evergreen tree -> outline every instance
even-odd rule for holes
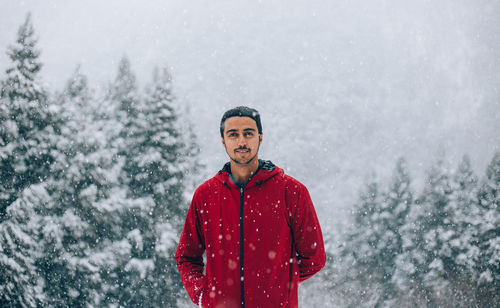
[[[188,167],[185,162],[187,151],[177,127],[177,114],[173,107],[173,99],[170,73],[165,69],[160,72],[155,68],[153,79],[153,84],[147,88],[145,101],[141,105],[137,115],[130,119],[131,127],[127,128],[130,135],[126,142],[127,146],[126,158],[124,168],[125,178],[124,182],[128,185],[132,197],[152,196],[157,206],[152,216],[167,218],[180,216],[183,202],[183,182],[184,172]]]
[[[450,238],[452,234],[448,231],[452,228],[452,214],[449,210],[450,194],[452,193],[450,180],[450,172],[446,167],[443,161],[439,160],[431,169],[428,176],[428,181],[422,197],[422,201],[423,206],[426,211],[423,221],[426,231],[424,236],[426,259],[423,280],[424,286],[428,287],[435,292],[439,292],[442,287],[447,284],[447,275],[453,268],[453,262],[448,251],[443,250],[445,244]]]
[[[354,212],[354,222],[355,222],[351,236],[351,241],[354,243],[352,252],[359,263],[371,267],[376,266],[377,262],[377,257],[373,249],[379,245],[379,240],[377,226],[375,224],[376,217],[380,214],[381,196],[377,182],[371,180],[366,183],[365,190],[359,192],[359,200],[358,205]]]
[[[159,306],[175,306],[177,295],[181,288],[174,260],[170,256],[175,245],[169,245],[170,251],[156,248],[165,237],[164,232],[170,233],[180,226],[173,221],[179,221],[185,202],[183,195],[185,190],[184,181],[184,172],[189,167],[186,163],[187,150],[178,129],[177,116],[173,103],[171,76],[166,69],[160,71],[155,68],[152,84],[147,88],[144,100],[137,103],[134,117],[128,119],[128,137],[125,141],[127,150],[123,154],[125,158],[122,180],[128,187],[129,198],[152,200],[148,208],[144,208],[142,212],[133,213],[130,223],[127,227],[141,245],[136,245],[132,252],[132,262],[125,267],[123,275],[125,283],[120,292],[132,295],[127,302],[138,304],[148,300]],[[141,275],[136,274],[142,272],[137,268],[141,264],[148,264],[148,273]],[[143,291],[139,293],[133,291],[138,289]]]
[[[448,256],[454,261],[452,273],[457,275],[471,273],[478,256],[478,251],[474,244],[474,239],[476,236],[476,231],[474,226],[478,223],[477,219],[479,214],[477,197],[478,191],[478,180],[472,169],[469,157],[465,155],[459,165],[453,176],[451,183],[452,192],[450,196],[450,201],[447,207],[447,212],[451,215],[450,219],[451,223],[449,228],[450,236],[448,241],[444,243],[441,252],[442,255]],[[459,280],[460,277],[453,277]]]
[[[112,107],[112,116],[121,124],[118,128],[120,138],[115,140],[117,148],[126,151],[126,149],[121,149],[120,145],[124,145],[123,140],[129,138],[130,129],[132,125],[131,120],[137,116],[138,112],[138,106],[140,99],[137,89],[137,84],[135,75],[132,71],[130,62],[128,58],[124,56],[119,62],[118,71],[114,81],[109,90],[108,98]]]
[[[99,231],[105,231],[111,228],[104,223],[106,215],[98,216],[99,211],[95,207],[100,200],[106,199],[113,184],[112,163],[108,152],[103,149],[106,141],[100,133],[102,122],[96,121],[91,126],[93,113],[89,105],[91,98],[86,77],[77,69],[68,82],[63,92],[58,96],[57,103],[61,133],[56,138],[59,153],[65,153],[52,165],[52,174],[46,181],[55,206],[46,212],[43,221],[44,228],[53,236],[50,240],[44,238],[40,243],[43,252],[36,262],[38,268],[46,282],[45,291],[48,296],[46,303],[53,306],[67,306],[78,307],[99,304],[99,297],[95,295],[103,292],[99,266],[91,263],[91,256],[98,251]]]
[[[36,260],[42,253],[39,242],[44,235],[42,228],[43,224],[40,209],[50,206],[50,198],[42,182],[25,188],[18,198],[8,207],[4,221],[0,223],[0,307],[32,307],[39,306],[47,300],[43,290],[45,282],[39,274],[36,264]]]
[[[57,130],[47,104],[47,96],[40,84],[38,75],[41,65],[38,59],[40,53],[36,48],[36,41],[30,15],[28,14],[24,23],[19,29],[18,36],[15,44],[10,47],[8,54],[12,61],[12,67],[7,70],[7,78],[2,83],[2,90],[0,104],[0,156],[2,168],[0,170],[0,222],[4,219],[6,208],[18,197],[18,193],[22,191],[31,184],[42,182],[50,173],[50,165],[55,161],[57,154],[52,151],[52,139]]]
[[[349,304],[353,306],[360,305],[380,296],[381,283],[381,278],[378,271],[377,272],[379,257],[377,253],[377,248],[380,244],[380,226],[376,224],[377,218],[380,214],[380,208],[383,201],[379,186],[373,175],[366,182],[364,189],[359,192],[359,197],[358,201],[354,207],[353,214],[354,223],[348,233],[346,245],[341,249],[340,256],[347,271],[344,278],[340,283],[345,286],[348,290],[357,290],[356,295]]]
[[[18,99],[22,99],[29,102],[37,102],[42,103],[45,98],[45,94],[38,79],[38,74],[42,67],[42,63],[39,62],[40,50],[36,48],[37,41],[31,19],[31,14],[28,13],[24,23],[20,26],[15,44],[9,47],[8,55],[12,62],[12,66],[6,70],[7,76],[6,80],[2,82],[1,97],[7,97],[12,101]]]
[[[405,225],[408,214],[413,201],[413,195],[410,185],[411,183],[406,161],[403,157],[396,162],[396,167],[393,173],[392,182],[389,187],[388,191],[384,195],[381,205],[380,213],[375,222],[379,235],[379,245],[375,248],[377,256],[377,268],[380,273],[381,281],[383,285],[383,293],[378,304],[383,306],[383,302],[391,299],[394,295],[395,288],[392,280],[394,273],[396,257],[403,252],[403,240],[401,234],[401,228]]]
[[[118,170],[122,168],[125,158],[127,152],[128,140],[133,131],[133,122],[138,114],[138,105],[140,101],[135,75],[132,71],[130,62],[128,58],[124,56],[119,62],[117,74],[114,81],[109,87],[105,100],[99,106],[98,113],[105,124],[102,128],[108,142],[107,147],[114,153],[113,160],[116,164]],[[121,185],[127,185],[127,181],[120,177]]]
[[[480,252],[476,265],[476,271],[479,277],[478,298],[482,306],[487,306],[493,303],[498,303],[500,299],[500,236],[500,152],[496,152],[486,171],[486,176],[481,185],[479,195],[479,203],[480,219],[477,224],[477,237],[476,242]]]
[[[442,304],[444,297],[449,304],[470,306],[474,304],[474,290],[473,268],[478,256],[479,251],[473,242],[476,234],[474,226],[478,214],[477,205],[477,199],[478,181],[472,169],[468,156],[464,156],[457,169],[450,176],[450,192],[448,200],[443,212],[445,218],[441,226],[435,229],[441,244],[435,250],[435,259],[442,263],[442,267],[437,280],[442,282],[440,288],[433,287]]]
[[[197,141],[197,137],[194,131],[194,126],[191,117],[191,112],[188,105],[185,104],[181,105],[175,99],[173,102],[175,106],[177,118],[176,125],[182,139],[182,142],[185,146],[185,155],[182,159],[186,167],[183,171],[183,183],[187,194],[192,194],[198,185],[204,181],[204,177],[201,171],[204,169],[204,165],[200,163],[199,156],[201,150]],[[174,217],[175,224],[181,227],[184,222],[185,215],[184,214],[179,217]],[[185,212],[187,212],[187,206],[189,205],[188,201],[182,209]],[[186,198],[191,200],[191,195]],[[177,218],[181,218],[178,221]]]
[[[414,301],[418,304],[439,304],[439,296],[435,297],[447,287],[447,274],[452,263],[450,258],[440,253],[443,248],[445,242],[449,240],[450,235],[449,230],[451,223],[451,216],[447,211],[451,193],[450,172],[443,160],[439,159],[429,170],[423,192],[420,198],[415,201],[415,205],[410,211],[406,224],[401,229],[403,248],[403,253],[396,258],[396,270],[394,279],[398,284],[403,292],[414,292]]]
[[[401,157],[397,162],[392,181],[387,192],[380,192],[377,183],[371,180],[366,186],[366,190],[360,194],[360,206],[355,212],[355,221],[354,232],[351,236],[350,241],[351,250],[356,261],[356,269],[360,275],[357,279],[361,281],[371,281],[366,287],[365,293],[369,294],[375,306],[389,305],[396,295],[393,278],[396,260],[397,256],[403,252],[403,239],[399,231],[405,223],[413,201],[413,195],[410,185],[410,180],[405,159]]]

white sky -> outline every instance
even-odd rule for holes
[[[42,78],[51,92],[60,89],[79,63],[94,87],[105,85],[114,78],[119,60],[124,55],[129,56],[141,86],[148,82],[154,66],[169,66],[174,77],[175,89],[179,102],[189,105],[203,152],[202,161],[207,164],[207,174],[214,174],[226,159],[218,138],[218,122],[223,112],[230,107],[244,104],[256,107],[262,114],[265,139],[261,157],[270,159],[307,185],[325,224],[333,225],[348,212],[360,183],[369,171],[375,171],[385,180],[391,172],[398,156],[407,156],[414,175],[420,180],[430,164],[443,149],[454,164],[465,153],[470,154],[474,165],[481,173],[500,144],[500,2],[493,0],[400,1],[396,0],[282,1],[69,1],[65,0],[35,1],[2,0],[0,14],[0,73],[10,64],[5,53],[26,13],[30,10],[42,53]]]

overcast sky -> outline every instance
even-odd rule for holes
[[[404,1],[399,0],[285,1],[73,1],[24,1],[2,0],[0,14],[0,72],[4,72],[9,64],[6,52],[27,12],[31,11],[44,65],[41,75],[49,91],[59,90],[79,64],[94,88],[105,85],[114,78],[120,57],[129,56],[141,86],[148,82],[154,66],[169,66],[173,75],[176,95],[180,103],[189,106],[202,149],[202,160],[207,166],[207,174],[214,174],[226,159],[218,135],[218,123],[223,111],[233,106],[245,104],[261,110],[265,137],[261,157],[270,159],[308,186],[325,223],[334,225],[339,213],[347,213],[364,177],[373,170],[383,179],[388,179],[398,156],[407,156],[414,176],[421,179],[432,162],[444,151],[448,160],[454,163],[464,154],[469,153],[478,172],[482,172],[500,143],[500,1],[480,0]]]

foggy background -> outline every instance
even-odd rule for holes
[[[356,197],[358,188],[366,176],[373,172],[383,179],[389,176],[398,157],[406,156],[417,188],[422,184],[425,171],[438,156],[445,155],[453,167],[464,154],[469,154],[476,171],[481,174],[500,143],[500,1],[417,1],[188,1],[23,1],[3,0],[0,16],[0,70],[3,74],[10,62],[5,52],[15,39],[17,31],[27,12],[31,12],[41,54],[43,80],[50,91],[60,90],[78,64],[96,89],[114,78],[120,58],[128,55],[141,86],[150,81],[153,66],[169,65],[174,79],[174,90],[177,100],[189,108],[201,150],[200,160],[206,165],[205,178],[219,170],[227,159],[220,142],[218,127],[222,113],[233,106],[246,105],[259,109],[263,120],[264,142],[259,157],[271,160],[308,186],[324,229],[334,231],[340,228]]]

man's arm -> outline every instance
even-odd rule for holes
[[[198,304],[199,300],[200,300],[205,280],[205,276],[203,274],[204,265],[203,260],[203,254],[205,250],[204,238],[203,238],[201,226],[197,212],[195,199],[197,194],[195,192],[195,195],[188,211],[184,227],[180,239],[175,256],[177,267],[180,273],[182,282],[193,303]]]
[[[311,277],[325,266],[326,258],[322,233],[320,226],[310,195],[305,186],[301,185],[296,185],[298,191],[291,208],[291,221],[299,268],[299,283]]]

